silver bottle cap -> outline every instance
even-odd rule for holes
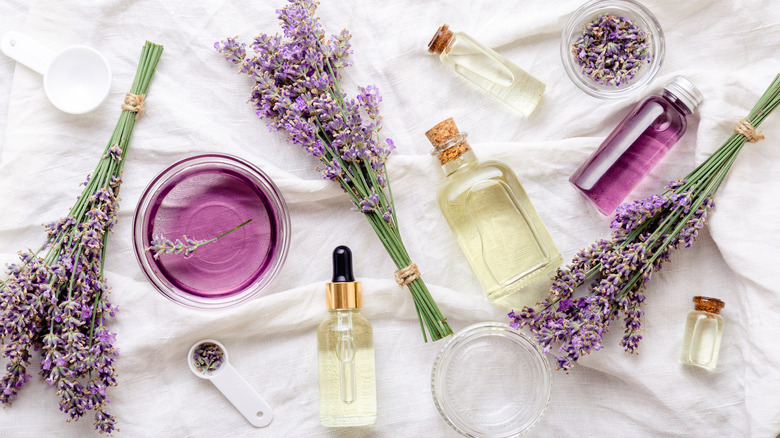
[[[665,88],[665,90],[671,93],[684,105],[692,112],[693,112],[698,105],[703,101],[703,95],[689,80],[682,76],[676,76]]]

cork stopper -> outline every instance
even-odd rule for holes
[[[434,151],[432,153],[437,155],[442,165],[460,156],[471,149],[465,139],[467,134],[459,131],[452,117],[448,118],[427,131],[425,135],[434,147]]]
[[[725,306],[725,302],[719,299],[703,296],[696,296],[692,299],[695,304],[695,310],[699,311],[703,311],[714,314],[719,314],[721,309]]]
[[[449,30],[448,24],[442,24],[438,29],[433,37],[428,44],[428,51],[431,53],[441,54],[445,50],[447,46],[450,42],[453,36],[453,32]]]

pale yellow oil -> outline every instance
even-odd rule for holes
[[[490,300],[508,307],[519,309],[523,305],[532,306],[545,297],[551,285],[551,280],[563,259],[533,205],[511,169],[503,163],[495,161],[478,162],[469,150],[460,157],[445,165],[445,172],[449,173],[446,183],[439,192],[439,205],[462,250]]]
[[[377,412],[376,401],[375,365],[372,328],[368,320],[361,315],[357,309],[336,309],[329,311],[328,317],[322,321],[318,328],[319,403],[321,424],[328,427],[364,426],[375,424]]]
[[[545,84],[499,54],[463,33],[456,32],[448,48],[441,53],[440,60],[447,66],[476,85],[491,93],[497,98],[518,111],[527,116],[533,111],[539,102],[545,90]]]
[[[689,365],[694,365],[709,370],[714,370],[717,365],[723,329],[723,319],[720,315],[702,311],[691,311],[686,320],[686,324],[680,358],[680,362]]]

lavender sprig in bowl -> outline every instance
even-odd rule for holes
[[[567,74],[577,86],[588,94],[600,98],[621,98],[634,93],[650,84],[661,68],[665,52],[664,36],[659,23],[650,11],[634,0],[595,0],[584,4],[572,14],[564,28],[561,43],[561,56]]]

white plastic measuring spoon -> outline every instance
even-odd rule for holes
[[[212,339],[205,339],[195,343],[188,352],[187,361],[192,372],[197,376],[211,381],[245,418],[251,424],[256,427],[264,427],[270,424],[273,418],[272,408],[262,399],[229,363],[227,351],[221,343]],[[223,361],[211,372],[205,370],[199,371],[195,362],[195,353],[197,348],[204,344],[213,344],[217,346],[223,355]]]
[[[0,48],[6,55],[42,75],[46,96],[54,106],[64,112],[72,114],[82,114],[93,110],[103,102],[109,92],[112,76],[107,60],[93,48],[81,45],[70,46],[57,53],[53,52],[22,33],[15,31],[9,31],[0,38]]]

